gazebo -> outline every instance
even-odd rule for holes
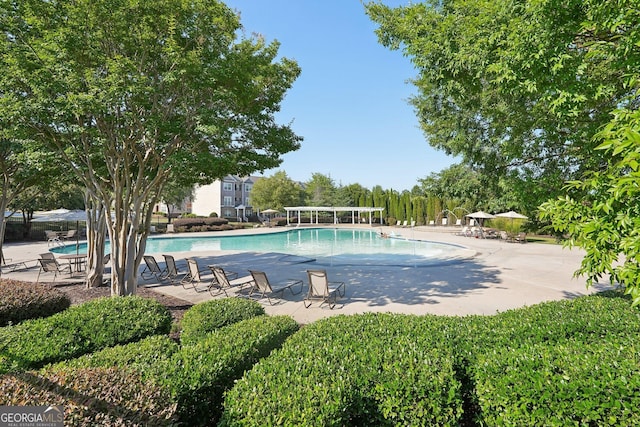
[[[284,208],[287,213],[287,225],[290,225],[290,213],[293,212],[297,214],[297,224],[301,225],[300,216],[302,212],[310,212],[311,219],[310,224],[319,224],[319,212],[329,212],[333,213],[333,223],[337,224],[338,222],[337,212],[351,212],[351,223],[356,225],[356,217],[359,218],[362,213],[368,213],[368,224],[373,225],[373,216],[375,212],[379,212],[381,225],[383,221],[382,214],[384,208],[380,207],[329,207],[307,206],[300,206],[298,207],[286,207]]]

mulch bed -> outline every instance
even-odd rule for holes
[[[87,288],[84,283],[49,283],[67,295],[70,299],[72,305],[79,304],[97,298],[110,296],[110,288],[106,286],[91,288]],[[177,298],[159,293],[144,287],[138,287],[137,294],[138,296],[155,299],[162,304],[165,305],[170,312],[174,322],[179,322],[183,316],[185,311],[189,309],[193,304],[187,301]]]

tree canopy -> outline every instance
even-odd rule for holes
[[[392,49],[402,49],[415,65],[419,75],[413,80],[418,92],[411,100],[415,108],[422,128],[430,144],[450,154],[461,156],[465,164],[488,176],[510,179],[509,186],[519,189],[522,204],[535,207],[548,198],[562,193],[563,183],[603,164],[604,158],[591,137],[609,120],[609,113],[630,93],[622,78],[624,70],[612,64],[612,55],[589,55],[591,43],[616,34],[603,26],[597,33],[582,25],[598,3],[579,0],[541,0],[524,2],[509,0],[432,0],[392,9],[380,3],[368,3],[365,7],[372,20],[379,24],[377,33],[382,44]],[[636,1],[622,1],[615,4],[631,6]]]
[[[640,152],[640,123],[638,112],[640,101],[640,5],[637,0],[602,1],[598,0],[435,0],[393,9],[378,3],[370,3],[365,6],[370,17],[380,25],[377,33],[382,44],[393,49],[402,49],[419,70],[415,83],[419,93],[411,101],[415,107],[422,127],[431,145],[462,157],[464,162],[485,177],[503,178],[529,212],[546,200],[541,209],[543,219],[551,221],[559,232],[568,234],[568,245],[581,245],[587,252],[578,274],[588,275],[588,285],[607,275],[633,295],[635,304],[640,303],[640,254],[638,199],[638,156]]]
[[[281,154],[297,149],[301,140],[289,126],[276,123],[274,115],[301,70],[293,60],[278,57],[278,42],[267,44],[260,38],[238,39],[240,24],[238,16],[221,2],[210,0],[159,0],[150,2],[91,0],[74,1],[22,0],[3,2],[0,12],[3,37],[0,46],[3,70],[9,77],[2,80],[2,100],[16,106],[20,125],[32,139],[47,143],[75,171],[94,201],[90,206],[100,206],[105,210],[112,250],[112,292],[118,294],[135,294],[137,270],[143,255],[153,209],[172,170],[178,171],[182,184],[205,183],[232,173],[242,175],[279,166]]]
[[[278,211],[283,211],[285,206],[297,206],[301,204],[303,199],[303,191],[300,185],[287,176],[286,172],[282,171],[278,171],[269,177],[262,178],[253,184],[251,192],[251,203],[253,207],[261,210],[274,209]]]

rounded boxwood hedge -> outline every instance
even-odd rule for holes
[[[48,285],[4,279],[0,279],[0,327],[20,322],[29,319],[46,317],[64,310],[68,308],[71,304],[70,298],[62,292]]]
[[[210,333],[222,327],[247,319],[266,314],[264,308],[258,301],[241,298],[223,298],[225,299],[212,300],[201,303],[195,305],[185,312],[181,322],[181,343],[186,344],[193,343],[205,337]]]
[[[455,374],[453,352],[441,331],[446,318],[371,313],[360,315],[344,316],[340,315],[318,321],[306,326],[286,341],[283,347],[256,365],[226,394],[223,414],[219,426],[303,425],[308,426],[370,425],[383,426],[408,425],[459,425],[462,414],[461,385]]]
[[[138,340],[150,335],[167,334],[171,326],[171,316],[166,307],[154,300],[135,296],[101,298],[75,306],[46,318],[28,320],[17,325],[0,328],[0,372],[41,367],[48,363],[60,361],[108,347]]]
[[[636,337],[640,326],[640,311],[618,293],[609,292],[570,300],[545,303],[488,316],[445,317],[372,314],[333,317],[305,326],[276,351],[248,371],[226,395],[220,426],[317,425],[506,425],[603,425],[634,426],[640,424],[636,408],[640,406],[640,348]]]

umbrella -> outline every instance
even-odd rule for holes
[[[528,217],[526,216],[513,211],[508,211],[510,212],[505,212],[494,215],[497,217],[501,217],[515,219],[528,219]]]
[[[510,212],[505,212],[497,214],[496,213],[496,217],[509,218],[511,219],[511,223],[513,226],[513,220],[516,219],[528,219],[528,217],[524,215],[518,213],[514,211],[508,211]]]
[[[479,211],[465,215],[468,217],[479,220],[482,224],[482,220],[495,218],[495,216],[491,214],[487,213],[483,211]]]
[[[70,210],[62,208],[63,209],[58,209],[39,213],[32,221],[35,222],[55,222],[76,221],[76,251],[78,254],[79,248],[79,221],[87,221],[87,215],[85,210]]]

